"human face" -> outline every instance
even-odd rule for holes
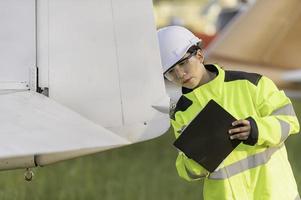
[[[203,59],[203,53],[200,51],[202,50],[198,50],[194,52],[190,54],[191,53],[186,53],[182,59],[172,68],[169,70],[164,74],[166,78],[175,84],[186,88],[192,89],[198,86],[199,86],[200,83],[205,72],[205,69],[202,63]]]

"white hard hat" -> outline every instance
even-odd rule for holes
[[[163,28],[162,28],[157,31],[159,43],[161,59],[161,61],[163,68],[163,72],[165,72],[183,57],[187,51],[191,46],[195,45],[199,42],[201,42],[202,41],[191,32],[187,29],[183,27],[179,26],[168,26]]]

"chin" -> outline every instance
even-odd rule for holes
[[[198,85],[199,84],[195,83],[195,81],[191,81],[188,83],[183,85],[183,87],[190,89],[193,89],[197,87]]]
[[[190,85],[183,85],[182,87],[188,88],[189,89],[193,89],[194,87]]]

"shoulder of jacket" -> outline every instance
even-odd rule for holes
[[[225,82],[229,82],[239,80],[248,80],[248,81],[256,86],[257,86],[259,81],[262,77],[262,75],[261,74],[245,72],[243,71],[237,71],[225,70]]]
[[[170,115],[171,119],[175,120],[175,116],[176,112],[180,111],[184,112],[185,111],[191,106],[193,102],[189,99],[186,96],[182,95],[176,104],[176,105],[174,109],[171,113]]]

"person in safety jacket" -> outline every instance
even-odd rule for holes
[[[204,52],[200,46],[201,40],[184,27],[176,26],[167,26],[157,31],[164,75],[168,80],[182,87],[183,94],[178,101],[174,112],[171,116],[171,122],[176,138],[180,135],[181,131],[200,111],[212,99],[233,115],[238,120],[233,122],[232,127],[228,132],[230,139],[238,139],[242,141],[220,165],[214,172],[210,173],[195,161],[187,157],[183,152],[179,152],[176,161],[176,166],[179,176],[189,181],[198,180],[204,178],[204,184],[203,195],[205,200],[295,200],[300,199],[295,179],[289,162],[284,142],[288,136],[299,132],[299,124],[290,100],[283,91],[279,91],[275,85],[268,77],[255,73],[249,73],[241,71],[228,71],[215,64],[204,64]]]

